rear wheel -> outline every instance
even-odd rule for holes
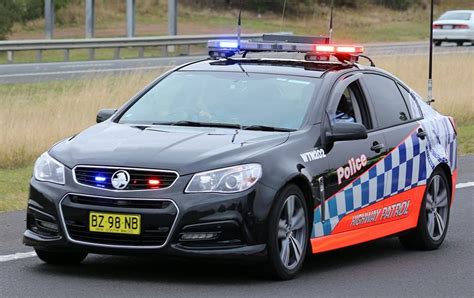
[[[450,203],[450,187],[446,175],[438,168],[432,175],[429,181],[423,200],[421,208],[417,227],[406,235],[400,237],[401,243],[406,247],[412,249],[432,250],[438,248],[442,243],[446,235],[449,221]]]
[[[37,256],[43,261],[49,264],[60,265],[75,265],[79,264],[87,257],[88,253],[64,252],[54,252],[46,251],[39,249],[35,249]]]
[[[274,208],[271,212],[269,223],[269,238],[268,242],[269,260],[272,269],[272,273],[277,279],[286,280],[295,277],[302,267],[307,252],[309,231],[308,222],[308,211],[302,191],[295,185],[291,184],[284,189],[278,197]]]
[[[457,44],[457,46],[463,46],[464,42],[462,41],[458,41]]]

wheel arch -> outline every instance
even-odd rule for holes
[[[443,172],[446,176],[448,184],[450,196],[449,198],[450,204],[453,200],[453,196],[454,194],[453,190],[455,189],[455,185],[453,185],[453,179],[451,171],[451,169],[447,163],[441,163],[437,165],[434,170],[435,171],[438,169]]]
[[[313,220],[314,207],[313,198],[313,193],[312,189],[311,184],[307,177],[302,174],[297,174],[299,175],[296,175],[290,179],[279,189],[278,194],[284,189],[287,185],[292,184],[296,185],[303,193],[305,202],[307,206],[309,223],[312,224]],[[309,229],[309,233],[310,231],[310,234],[312,229],[310,225]]]

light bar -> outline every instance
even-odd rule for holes
[[[356,57],[352,59],[346,59],[350,56],[355,56],[364,52],[364,48],[359,45],[349,45],[327,44],[328,40],[324,37],[279,36],[273,37],[270,35],[261,40],[241,40],[239,45],[237,40],[212,40],[208,41],[209,55],[214,58],[229,58],[241,52],[288,52],[305,53],[307,57],[327,57],[324,59],[310,59],[314,61],[327,61],[329,56],[335,56],[341,61],[358,59]],[[308,41],[313,41],[318,43],[308,43]]]

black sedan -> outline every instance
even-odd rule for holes
[[[440,246],[446,234],[456,178],[456,133],[453,119],[439,114],[401,81],[381,69],[349,62],[223,57],[194,62],[176,68],[160,77],[119,109],[101,110],[97,116],[97,124],[56,144],[37,160],[31,181],[24,243],[35,248],[39,258],[48,263],[59,264],[80,263],[89,253],[110,254],[151,254],[214,258],[264,259],[275,276],[281,279],[292,278],[301,268],[308,252],[318,253],[396,234],[405,246],[411,248],[434,249]]]

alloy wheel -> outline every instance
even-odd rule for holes
[[[304,250],[307,240],[307,224],[306,220],[305,209],[303,208],[301,200],[295,195],[291,195],[286,199],[280,214],[278,229],[278,242],[281,262],[286,268],[291,270],[297,266],[303,257]]]
[[[427,229],[429,234],[431,238],[435,241],[439,240],[443,235],[446,228],[448,216],[449,208],[449,199],[448,188],[444,179],[438,175],[434,175],[429,186],[426,198],[426,217]]]

